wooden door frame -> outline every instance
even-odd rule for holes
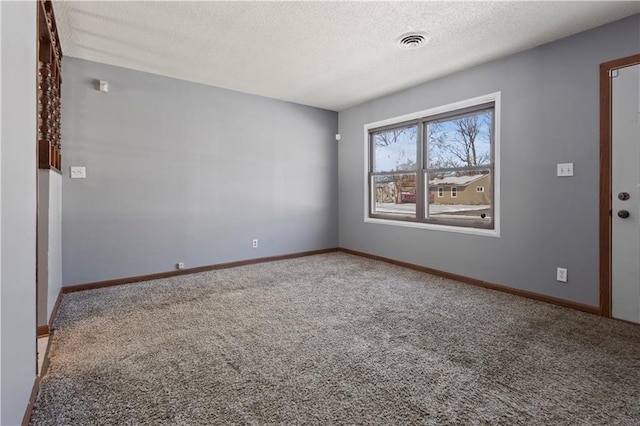
[[[599,255],[600,277],[600,314],[605,317],[611,317],[611,220],[612,216],[611,159],[611,86],[610,72],[614,70],[640,64],[640,53],[600,64],[600,203],[599,235],[600,233]]]

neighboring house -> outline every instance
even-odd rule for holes
[[[490,174],[478,174],[476,175],[454,175],[440,176],[429,180],[429,202],[437,204],[487,205],[491,204]],[[397,179],[390,176],[379,180],[376,185],[376,203],[415,203],[415,175],[403,175]],[[397,196],[400,191],[400,197]]]
[[[477,175],[455,175],[439,176],[429,180],[430,201],[437,204],[489,205],[491,204],[491,183],[489,174],[479,174]]]

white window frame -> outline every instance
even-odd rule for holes
[[[363,208],[364,222],[368,223],[449,232],[495,237],[500,237],[500,211],[501,198],[500,193],[500,166],[501,158],[500,154],[501,126],[501,91],[488,94],[405,115],[370,123],[364,124],[364,147],[363,190],[365,195]],[[369,217],[369,206],[373,195],[369,191],[369,162],[371,157],[369,131],[376,128],[393,125],[429,116],[451,112],[492,102],[494,104],[494,132],[493,145],[494,165],[492,178],[494,195],[493,209],[494,219],[494,229],[487,229],[468,227],[445,225],[430,223],[394,220],[382,218],[375,218]]]
[[[476,192],[478,193],[482,193],[486,192],[484,190],[484,186],[477,186],[476,188]]]
[[[437,188],[437,197],[439,198],[443,198],[444,196],[444,188],[440,186],[440,187]]]
[[[457,196],[458,188],[456,186],[452,186],[450,189],[450,197],[453,198],[457,198]]]

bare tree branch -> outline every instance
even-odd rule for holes
[[[444,130],[445,126],[442,122],[438,123],[434,123],[430,125],[429,142],[429,149],[430,161],[430,167],[450,167],[473,166],[484,164],[490,161],[490,153],[478,151],[478,144],[486,131],[485,129],[490,127],[490,118],[488,114],[484,113],[469,116],[450,121],[454,127],[452,134]]]
[[[416,127],[407,127],[400,129],[396,129],[389,131],[385,131],[375,134],[374,143],[378,146],[388,146],[396,143],[401,136],[406,135],[409,137],[414,136],[416,132]]]

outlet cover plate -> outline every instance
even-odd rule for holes
[[[567,282],[568,274],[567,276],[568,273],[566,268],[562,268],[558,267],[557,270],[557,281],[562,282]]]

